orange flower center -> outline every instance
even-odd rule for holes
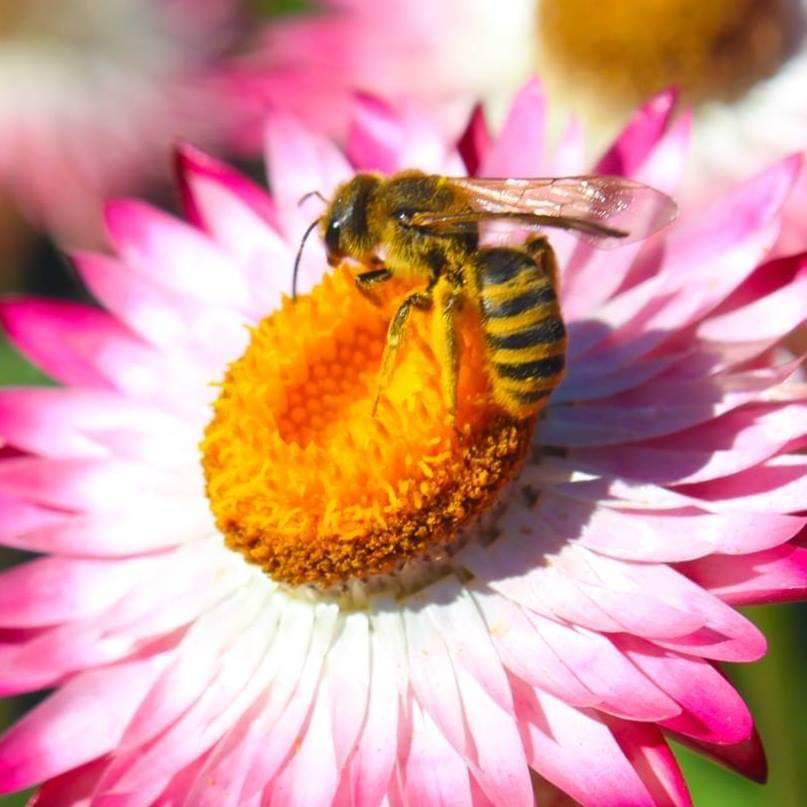
[[[618,105],[621,113],[630,110],[654,92],[673,85],[682,89],[689,102],[733,99],[758,81],[773,74],[797,46],[803,21],[793,18],[800,13],[789,0],[645,0],[639,3],[622,0],[565,0],[539,3],[539,30],[544,68],[549,78],[563,85],[557,89],[577,95],[585,94],[588,102],[606,108]]]
[[[472,311],[463,312],[460,323],[461,361],[458,410],[453,421],[441,391],[441,366],[431,346],[431,312],[413,313],[388,386],[382,390],[375,416],[372,411],[388,324],[407,288],[388,282],[372,301],[358,291],[348,270],[339,268],[308,295],[288,300],[254,329],[249,347],[229,368],[202,446],[209,501],[227,545],[264,569],[273,579],[294,585],[313,584],[322,589],[397,572],[410,562],[440,562],[462,544],[462,528],[491,505],[497,492],[517,471],[529,445],[534,422],[509,420],[491,403],[479,324]]]

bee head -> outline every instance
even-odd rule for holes
[[[368,206],[381,181],[378,177],[368,174],[359,174],[338,188],[331,203],[320,221],[320,233],[326,248],[329,265],[336,266],[345,256],[360,259],[371,253],[376,244],[368,228]]]

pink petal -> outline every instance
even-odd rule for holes
[[[782,455],[771,459],[748,470],[720,479],[701,484],[682,486],[681,491],[687,495],[695,496],[716,505],[720,509],[743,509],[777,513],[788,513],[803,510],[807,495],[807,459],[801,455]]]
[[[732,474],[759,464],[781,450],[793,440],[807,434],[807,406],[801,403],[789,405],[744,407],[686,431],[642,445],[625,445],[617,452],[603,448],[582,449],[574,452],[580,467],[655,483],[698,482]]]
[[[289,290],[290,275],[293,264],[293,255],[288,246],[275,230],[277,215],[269,198],[261,189],[233,172],[229,175],[222,173],[212,159],[198,152],[182,152],[181,163],[186,197],[203,220],[205,230],[231,254],[250,287],[251,303],[250,312],[257,318],[278,306],[281,293]]]
[[[263,691],[244,713],[236,725],[217,743],[191,791],[189,799],[200,807],[221,807],[225,804],[238,805],[246,802],[246,797],[242,795],[249,775],[254,777],[250,785],[250,799],[261,792],[265,784],[273,777],[294,740],[305,715],[294,709],[294,717],[299,719],[299,723],[286,719],[286,725],[278,722],[291,699],[304,671],[315,623],[314,611],[307,603],[285,604],[275,640],[277,647],[284,647],[284,653],[268,653],[270,669],[261,674]],[[251,774],[252,769],[262,764],[268,764],[272,766],[265,777]],[[269,730],[273,731],[273,740],[282,746],[274,752],[267,745],[266,738]],[[310,661],[315,664],[318,658],[314,656]]]
[[[104,790],[110,792],[147,792],[153,789],[161,790],[174,774],[189,764],[199,755],[209,750],[238,720],[263,689],[264,681],[261,673],[267,669],[266,655],[274,635],[271,629],[275,615],[267,608],[254,622],[237,634],[227,652],[227,665],[222,665],[219,657],[219,669],[199,698],[152,743],[142,747],[138,733],[144,721],[139,720],[124,734],[118,754],[102,784]]]
[[[272,227],[276,229],[276,210],[272,199],[263,188],[229,166],[189,144],[183,144],[175,151],[175,163],[177,179],[180,187],[185,215],[191,222],[215,235],[220,235],[220,227],[233,236],[235,231],[228,220],[229,206],[221,207],[206,195],[205,190],[208,184],[226,188],[231,196],[237,199],[255,215]],[[219,240],[234,247],[238,246],[228,238]],[[219,220],[220,214],[224,214],[225,222]]]
[[[43,557],[21,564],[0,574],[0,626],[17,628],[43,626],[84,618],[101,613],[138,582],[140,573],[149,566],[143,561],[137,560],[109,562],[101,560],[81,560],[52,557]]]
[[[778,226],[777,215],[799,169],[800,162],[795,158],[789,158],[749,181],[705,211],[695,212],[671,229],[666,238],[662,266],[657,273],[613,298],[596,313],[601,327],[584,338],[572,340],[569,353],[574,358],[588,353],[605,339],[607,350],[600,350],[598,361],[607,360],[613,364],[624,364],[646,354],[687,324],[696,322],[716,307],[752,273],[775,238]],[[710,267],[708,272],[701,271],[704,266]]]
[[[38,632],[25,642],[0,645],[0,690],[4,697],[51,687],[64,681],[69,675],[134,657],[144,658],[173,649],[176,644],[175,637],[147,641],[135,634],[105,634],[100,620],[89,619],[83,622],[72,622]]]
[[[333,721],[335,706],[327,689],[321,687],[317,695],[309,721],[291,759],[271,787],[271,806],[282,807],[296,802],[312,807],[331,807],[339,781],[339,767],[333,742],[336,726]]]
[[[807,521],[801,517],[747,513],[699,514],[632,513],[579,502],[572,499],[545,493],[538,506],[539,515],[561,534],[597,552],[614,558],[650,562],[672,562],[690,560],[717,552],[724,554],[744,554],[782,544],[797,534]]]
[[[80,304],[47,300],[19,299],[0,302],[0,321],[11,342],[30,361],[56,380],[70,386],[135,391],[140,385],[137,373],[150,373],[146,368],[152,361],[152,354],[148,347],[103,311]]]
[[[147,204],[134,200],[119,200],[107,203],[106,218],[110,239],[124,262],[159,285],[201,302],[223,305],[239,311],[249,306],[249,293],[246,283],[234,269],[232,262],[212,240],[195,228]]]
[[[651,590],[640,590],[620,578],[620,562],[595,556],[572,542],[556,556],[554,565],[558,572],[568,577],[573,584],[617,624],[616,632],[624,631],[656,640],[675,640],[699,630],[704,626],[705,620],[703,616],[694,612],[681,603],[674,603]]]
[[[540,432],[543,442],[557,445],[580,446],[602,446],[666,436],[707,422],[746,403],[763,400],[766,393],[780,384],[794,372],[794,362],[776,368],[751,371],[716,377],[707,384],[700,380],[662,382],[656,378],[643,387],[599,402],[575,406],[550,406]]]
[[[642,385],[683,361],[687,360],[691,355],[674,354],[643,359],[626,366],[610,367],[600,366],[593,362],[589,363],[584,362],[574,363],[567,369],[567,374],[559,387],[553,392],[552,401],[554,405],[577,401],[589,401],[609,397]],[[572,334],[572,325],[568,331]]]
[[[477,578],[495,592],[533,612],[581,625],[600,631],[619,631],[622,627],[592,601],[566,576],[546,567],[546,554],[557,549],[556,542],[542,547],[539,534],[533,513],[511,507],[505,515],[506,523],[502,523],[503,538],[486,548],[467,547],[462,556],[464,566]]]
[[[604,721],[610,728],[616,740],[658,804],[671,804],[677,807],[690,807],[693,803],[684,777],[672,752],[663,737],[662,733],[654,726],[642,723],[628,722],[606,717]]]
[[[347,143],[347,154],[358,170],[371,170],[389,173],[409,168],[416,168],[429,173],[438,173],[452,176],[465,174],[464,166],[458,153],[452,151],[447,147],[445,136],[433,127],[431,119],[413,105],[403,104],[401,108],[394,110],[377,97],[358,94],[354,101],[352,118]]]
[[[10,507],[0,500],[0,513],[9,519],[0,532],[0,537],[5,544],[29,551],[84,557],[124,557],[172,547],[209,533],[211,528],[211,516],[204,506],[178,508],[166,503],[133,510],[126,508],[115,513],[81,514],[71,515],[36,507],[13,499]],[[24,516],[25,510],[37,514],[41,523],[31,525]]]
[[[717,745],[696,740],[673,732],[672,735],[677,741],[722,764],[757,783],[763,784],[767,781],[768,767],[764,749],[758,733],[755,728],[751,736],[746,740],[740,743],[731,745]]]
[[[585,707],[594,706],[602,702],[602,697],[595,694],[583,684],[563,658],[556,653],[543,638],[540,632],[527,617],[519,606],[498,595],[476,586],[473,591],[474,599],[480,607],[487,623],[491,637],[502,662],[509,671],[530,685],[538,687],[574,706]]]
[[[235,565],[229,570],[211,568],[210,553],[195,547],[188,553],[166,553],[142,562],[133,572],[138,579],[147,578],[152,584],[151,588],[134,587],[127,590],[120,584],[119,598],[102,612],[31,633],[0,645],[3,672],[0,676],[0,687],[7,692],[19,692],[51,685],[70,673],[137,655],[143,657],[173,648],[182,637],[183,629],[244,583],[244,570]]]
[[[802,266],[792,282],[769,294],[732,311],[712,317],[701,323],[697,330],[697,335],[705,340],[746,342],[761,340],[777,340],[784,334],[801,324],[807,316],[807,258],[802,258]]]
[[[350,178],[352,169],[335,145],[326,138],[315,135],[292,116],[279,112],[275,112],[270,115],[266,125],[266,154],[267,170],[278,207],[278,216],[286,235],[292,242],[296,241],[311,218],[297,205],[302,196],[313,191],[318,191],[326,198],[330,198],[338,185]]]
[[[124,264],[108,257],[91,253],[76,253],[73,257],[82,279],[97,298],[116,316],[144,339],[166,352],[179,357],[178,361],[200,366],[194,369],[203,374],[202,383],[220,374],[223,366],[241,353],[246,345],[245,316],[233,309],[211,303],[203,304],[182,292],[166,287],[150,276],[137,273]]]
[[[417,611],[408,609],[403,612],[409,658],[409,671],[411,687],[422,708],[435,722],[449,742],[464,756],[468,753],[469,741],[467,736],[462,704],[456,681],[453,663],[438,632],[427,616]]]
[[[677,98],[677,93],[673,90],[665,90],[654,96],[635,112],[614,143],[603,156],[596,166],[596,173],[610,175],[632,176],[655,147],[668,126]]]
[[[585,132],[582,124],[577,118],[572,117],[561,135],[552,155],[550,175],[555,176],[577,176],[583,174],[587,166],[585,152]]]
[[[472,763],[474,777],[487,797],[495,804],[529,807],[534,803],[529,777],[527,760],[512,707],[505,712],[461,666],[456,666],[457,681],[462,699],[468,730],[474,751],[465,760]]]
[[[337,768],[341,770],[355,747],[364,721],[368,703],[370,679],[370,646],[369,623],[365,613],[345,614],[342,631],[329,652],[323,677],[322,689],[327,691],[332,710],[333,742]]]
[[[458,143],[458,149],[467,170],[468,175],[472,176],[477,174],[480,165],[490,147],[491,135],[487,123],[483,106],[479,103],[473,109],[466,129]]]
[[[198,494],[197,479],[181,479],[142,464],[128,463],[110,459],[85,458],[51,459],[23,456],[0,461],[0,494],[12,495],[38,504],[66,510],[91,509],[103,512],[119,512],[119,507],[129,501],[133,495],[141,496],[141,506],[150,505],[156,498],[165,501],[166,496],[184,497]]]
[[[733,744],[745,741],[751,734],[753,722],[747,707],[735,690],[717,670],[703,660],[679,655],[654,646],[640,639],[625,635],[616,640],[632,661],[680,704],[684,710],[683,714],[662,722],[665,727],[704,742],[720,744]]]
[[[492,644],[488,628],[474,602],[463,585],[454,577],[429,587],[429,600],[425,607],[426,613],[432,619],[456,664],[463,666],[473,675],[491,698],[505,711],[512,712],[512,699],[506,674]]]
[[[696,583],[732,605],[751,605],[777,602],[798,601],[807,596],[807,548],[793,544],[787,544],[772,549],[740,557],[714,556],[704,558],[682,565],[681,570]]]
[[[6,793],[26,788],[90,761],[114,749],[119,741],[127,722],[167,661],[162,655],[143,660],[135,661],[98,671],[88,672],[74,678],[18,722],[0,740],[0,792]]]
[[[307,657],[293,694],[276,722],[270,726],[268,735],[264,735],[256,760],[252,764],[242,792],[242,798],[250,798],[274,780],[278,770],[287,758],[302,729],[313,703],[325,656],[332,641],[338,616],[335,608],[321,603],[316,608],[317,613]]]
[[[375,630],[370,634],[372,650],[371,677],[367,715],[354,755],[349,764],[349,787],[355,807],[377,807],[381,802],[394,768],[397,752],[397,745],[393,738],[397,737],[399,716],[399,688],[401,684],[403,659],[402,630],[397,614],[377,615],[373,622]],[[389,625],[393,620],[399,624],[395,626]],[[396,635],[401,641],[396,643]]]
[[[667,565],[657,564],[643,564],[613,560],[593,553],[587,553],[587,562],[601,578],[604,586],[612,590],[634,593],[639,605],[645,592],[652,592],[654,597],[702,620],[704,627],[687,637],[655,639],[656,644],[713,659],[729,661],[753,661],[763,656],[766,650],[765,637],[750,621]]]
[[[352,118],[346,148],[348,154],[353,164],[364,170],[373,170],[385,173],[392,173],[404,167],[400,163],[400,154],[405,139],[400,118],[394,111],[378,98],[366,95],[358,95],[353,103]]]
[[[237,593],[202,615],[191,627],[179,645],[176,657],[161,675],[132,719],[122,740],[120,751],[144,745],[165,730],[198,701],[205,691],[216,684],[215,679],[220,673],[221,659],[239,634],[256,618],[256,598]],[[274,627],[270,622],[267,639],[273,635]]]
[[[601,306],[621,288],[633,271],[637,256],[648,253],[660,244],[667,230],[649,241],[641,241],[612,250],[597,250],[583,245],[579,246],[564,272],[562,291],[564,316],[571,321],[597,316]],[[632,174],[633,178],[667,193],[674,193],[686,164],[689,135],[689,119],[684,117],[652,148],[644,160],[641,168]],[[575,342],[575,335],[572,328],[571,337]]]
[[[34,794],[27,807],[88,807],[93,792],[96,784],[103,772],[107,763],[107,758],[103,757],[49,780]]]
[[[513,688],[522,734],[530,765],[541,775],[580,802],[585,804],[618,805],[623,804],[652,806],[655,801],[607,727],[590,712],[573,708],[545,693],[514,680]]]
[[[507,118],[499,134],[486,154],[479,172],[479,176],[496,177],[528,177],[541,176],[545,158],[544,153],[545,112],[546,100],[543,90],[538,81],[533,79],[520,90],[510,107]]]
[[[93,438],[94,434],[131,429],[141,432],[149,431],[158,433],[160,440],[170,442],[172,436],[189,431],[175,418],[158,409],[134,402],[124,396],[100,390],[49,388],[15,388],[7,387],[0,391],[0,437],[19,449],[49,457],[106,456],[109,450],[99,441]],[[193,441],[180,442],[182,449],[193,448],[197,437],[194,432]]]
[[[421,711],[416,702],[413,702],[412,741],[404,773],[405,780],[404,789],[408,804],[434,805],[438,807],[471,807],[472,803],[468,770],[464,761],[446,740],[428,714]]]
[[[46,509],[10,496],[0,495],[0,543],[12,546],[18,546],[20,536],[49,527],[61,525],[70,518],[69,514],[62,511]]]
[[[582,683],[601,698],[598,708],[616,716],[647,721],[657,721],[680,713],[678,706],[650,680],[637,670],[611,641],[598,633],[580,628],[571,628],[535,615],[528,616],[557,655],[562,657]]]

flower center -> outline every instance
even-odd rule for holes
[[[609,0],[593,3],[586,0],[539,3],[539,32],[547,76],[563,84],[562,90],[588,94],[587,100],[610,106],[618,105],[623,113],[655,92],[670,86],[680,87],[689,102],[735,99],[761,79],[771,76],[794,50],[803,32],[799,11],[792,0],[646,0],[640,3]]]
[[[462,544],[462,528],[491,505],[497,492],[517,471],[529,445],[534,420],[509,420],[491,403],[478,318],[470,309],[460,315],[461,363],[456,420],[449,413],[441,390],[441,365],[431,347],[431,312],[413,313],[390,380],[373,415],[379,370],[389,322],[407,289],[398,283],[386,283],[373,302],[358,291],[348,270],[339,268],[308,295],[289,300],[256,327],[246,353],[229,367],[202,445],[208,495],[218,525],[228,546],[263,568],[273,579],[294,585],[311,584],[323,589],[397,572],[411,562],[440,562]]]

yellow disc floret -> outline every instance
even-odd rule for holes
[[[508,420],[491,404],[478,323],[471,312],[464,313],[458,411],[452,419],[441,391],[440,364],[431,347],[431,312],[414,315],[388,386],[382,391],[375,416],[372,411],[389,320],[406,289],[397,283],[386,284],[373,301],[358,291],[350,273],[340,268],[309,294],[289,301],[255,328],[247,352],[229,368],[202,446],[209,501],[227,544],[264,569],[273,579],[291,584],[314,584],[323,588],[394,572],[410,561],[443,559],[459,545],[462,527],[491,504],[497,492],[516,472],[529,444],[533,422]]]

